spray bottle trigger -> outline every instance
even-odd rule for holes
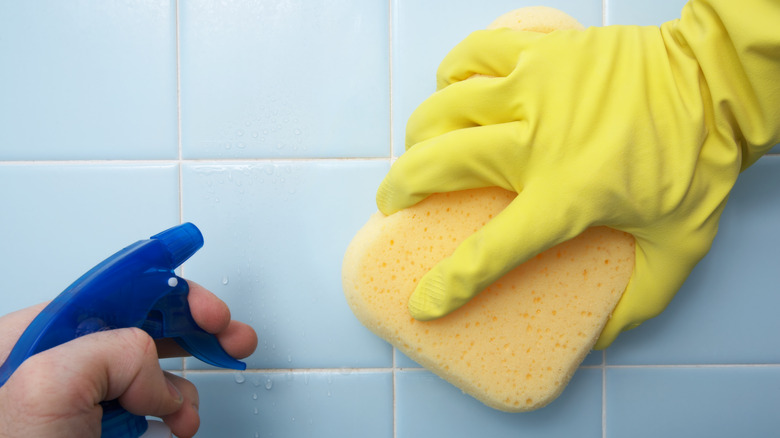
[[[217,367],[239,370],[246,370],[246,365],[244,362],[237,360],[225,352],[215,336],[200,329],[197,331],[193,331],[184,336],[174,338],[177,343],[195,357],[204,362]]]
[[[215,335],[209,333],[199,327],[192,316],[188,302],[189,287],[186,280],[173,276],[168,280],[168,284],[172,289],[158,300],[153,306],[149,312],[142,328],[154,338],[172,338],[189,353],[203,362],[219,367],[241,370],[246,369],[246,364],[233,358],[223,349]]]

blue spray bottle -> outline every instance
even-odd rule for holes
[[[98,331],[118,328],[139,327],[155,338],[172,338],[193,356],[209,364],[219,367],[244,370],[246,365],[227,354],[214,336],[198,327],[190,312],[187,299],[189,289],[186,281],[175,274],[174,270],[203,246],[203,237],[197,227],[189,222],[162,232],[146,240],[139,241],[119,251],[84,274],[51,302],[28,326],[0,368],[0,387],[4,384],[25,359],[33,355],[81,336]],[[151,431],[145,418],[128,413],[115,401],[103,402],[102,438],[137,438]]]

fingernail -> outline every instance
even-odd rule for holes
[[[171,394],[178,404],[183,402],[183,396],[176,386],[170,381],[171,380],[166,379],[167,385],[168,383],[168,388]]]

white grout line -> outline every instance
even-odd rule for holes
[[[388,52],[389,88],[389,158],[392,159],[394,152],[394,122],[393,111],[394,107],[393,94],[393,34],[394,36],[393,29],[393,0],[388,0]]]
[[[180,50],[180,31],[179,8],[179,1],[175,0],[174,5],[175,39],[176,75],[176,90],[177,112],[177,156],[178,180],[179,221],[183,224],[183,172],[182,159],[183,155],[182,138],[181,96],[181,73]],[[181,362],[182,377],[186,378],[188,371],[186,358],[182,357]],[[187,266],[181,266],[182,276],[186,275],[184,271]]]
[[[176,35],[175,39],[176,43],[176,82],[177,104],[177,161],[179,165],[179,190],[180,212],[180,216],[182,216],[183,207],[182,190],[182,178],[181,165],[183,161],[182,123],[181,90],[181,58],[180,47],[181,49],[180,34],[179,5],[179,1],[175,0],[175,29]]]
[[[258,368],[250,368],[241,371],[226,369],[188,369],[187,372],[193,374],[224,374],[228,373],[257,374],[295,374],[318,373],[345,374],[363,374],[392,373],[396,370],[392,368],[270,368],[266,369]],[[426,371],[422,368],[419,368],[420,371]],[[417,368],[409,370],[418,370]]]
[[[391,373],[395,376],[399,372],[429,372],[425,367],[398,367],[396,361],[397,350],[394,349],[393,363],[392,367],[373,367],[337,368],[251,368],[241,371],[226,369],[187,369],[188,373],[212,374],[241,372],[248,374],[290,374],[319,373],[352,374]],[[671,365],[599,365],[581,366],[580,369],[602,369],[603,374],[608,369],[704,369],[741,368],[745,369],[754,368],[780,368],[780,364],[693,364]],[[602,390],[606,390],[606,385],[602,384]],[[172,371],[180,371],[176,369]]]
[[[602,361],[601,365],[602,383],[602,438],[607,438],[607,408],[606,393],[607,378],[606,371],[607,355],[606,350],[602,350]]]
[[[607,369],[607,355],[606,350],[602,350],[602,361],[601,365],[602,383],[602,408],[601,416],[602,438],[607,438],[607,394],[606,390],[607,378],[606,367]],[[607,22],[607,14],[609,3],[608,5],[609,0],[602,0],[602,11],[601,16],[602,26],[606,26]]]
[[[309,372],[349,374],[354,373],[387,373],[410,372],[429,372],[426,368],[420,366],[412,367],[398,367],[396,360],[398,352],[395,348],[391,367],[352,367],[330,368],[253,368],[242,371],[244,373],[305,373]],[[608,369],[705,369],[742,368],[746,369],[753,368],[780,368],[780,363],[768,363],[766,364],[695,364],[651,365],[588,365],[582,366],[578,369],[601,369],[604,373]],[[198,373],[231,373],[236,371],[227,369],[190,369],[189,372]]]
[[[60,166],[77,165],[136,165],[140,164],[153,165],[163,165],[176,164],[180,161],[176,159],[140,159],[136,160],[132,159],[102,159],[100,160],[34,160],[0,161],[0,165],[5,166],[27,166],[34,165],[47,166],[56,165]]]
[[[351,162],[368,161],[387,162],[389,157],[325,157],[319,158],[305,157],[299,158],[289,157],[271,158],[273,157],[251,158],[234,157],[230,158],[164,159],[110,159],[88,160],[36,160],[0,161],[0,166],[27,166],[34,165],[47,166],[56,165],[60,166],[77,165],[161,165],[197,163],[208,164],[238,164],[271,163],[316,162]]]
[[[398,400],[397,393],[397,355],[398,351],[394,346],[392,349],[392,400],[393,422],[393,437],[397,437],[397,407]]]
[[[366,161],[387,162],[389,157],[303,157],[299,158],[293,157],[260,157],[205,158],[181,159],[105,159],[83,160],[4,160],[0,161],[0,166],[23,166],[38,165],[43,166],[58,165],[63,166],[76,165],[155,165],[200,163],[207,164],[226,164],[281,163],[304,162],[345,162]],[[779,157],[780,153],[766,153],[766,157]],[[391,164],[396,158],[390,158]]]
[[[394,33],[393,28],[394,22],[393,18],[395,5],[393,0],[388,0],[388,80],[389,124],[388,128],[389,144],[389,155],[387,158],[392,166],[394,151],[394,117],[393,112],[394,106],[393,91],[394,87],[393,74],[393,58],[394,48],[393,41]],[[392,373],[391,377],[392,381],[392,437],[396,438],[398,434],[397,419],[398,404],[397,389],[397,349],[392,346]]]
[[[709,369],[732,368],[780,368],[780,363],[734,363],[732,364],[648,364],[626,365],[606,365],[606,369]]]

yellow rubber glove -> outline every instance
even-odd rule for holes
[[[616,26],[540,34],[507,30],[479,31],[468,37],[443,60],[437,76],[439,89],[414,112],[407,125],[407,152],[394,164],[377,192],[377,205],[384,214],[392,214],[434,193],[496,185],[519,193],[513,203],[422,278],[408,305],[412,316],[421,320],[435,319],[455,310],[506,272],[544,250],[572,238],[591,226],[604,225],[631,233],[636,237],[636,265],[628,286],[595,347],[607,348],[618,334],[660,313],[710,247],[730,191],[740,173],[780,140],[780,2],[764,0],[692,0],[684,9],[681,18],[658,27]]]

